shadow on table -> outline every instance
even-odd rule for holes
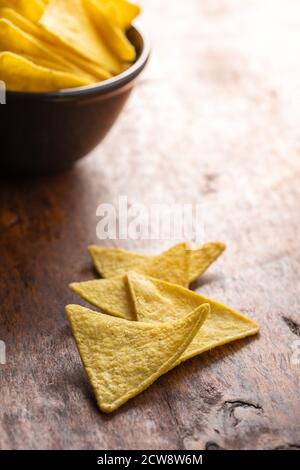
[[[23,249],[32,242],[36,242],[41,239],[49,241],[53,238],[59,238],[60,234],[65,236],[65,243],[72,237],[72,243],[76,244],[74,238],[81,233],[83,224],[85,224],[85,234],[91,233],[95,239],[95,223],[87,225],[96,219],[95,213],[97,206],[105,196],[105,189],[102,185],[101,171],[94,176],[89,165],[80,165],[68,172],[52,176],[36,178],[0,177],[0,244],[7,243],[11,246],[18,243],[22,238]]]
[[[34,336],[40,330],[46,332],[56,328],[55,321],[65,324],[62,314],[64,305],[74,300],[73,295],[68,288],[68,284],[73,281],[95,277],[87,248],[90,243],[96,242],[96,207],[106,198],[106,191],[102,184],[101,170],[95,173],[90,165],[81,164],[67,173],[41,178],[0,178],[0,297],[2,301],[3,322],[6,326],[7,333],[22,327],[19,337]]]

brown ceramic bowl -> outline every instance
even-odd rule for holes
[[[98,145],[113,125],[121,111],[134,85],[136,79],[145,67],[150,54],[150,47],[148,41],[135,26],[128,31],[128,37],[137,50],[137,61],[127,70],[118,76],[95,85],[60,91],[52,93],[37,93],[7,92],[6,104],[0,108],[1,123],[0,128],[0,173],[37,175],[38,174],[48,174],[66,170],[71,167],[76,161],[85,156]]]

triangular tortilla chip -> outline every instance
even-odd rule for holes
[[[77,294],[83,299],[108,314],[128,320],[136,320],[136,315],[128,285],[126,274],[113,279],[107,279],[95,280],[77,283],[73,283],[69,285],[70,289]]]
[[[32,39],[36,39],[39,45],[39,54],[40,62],[49,60],[49,54],[56,69],[59,64],[59,69],[70,70],[84,75],[88,74],[87,78],[92,77],[101,80],[111,78],[111,74],[102,68],[88,61],[69,50],[49,33],[16,11],[11,8],[0,8],[0,17],[8,20],[25,33],[29,35],[31,39],[31,48],[32,46]],[[59,60],[59,63],[53,62],[53,52],[56,61]],[[26,46],[26,50],[28,51],[28,46]],[[42,53],[44,57],[40,57]],[[12,46],[10,45],[9,51]]]
[[[141,271],[140,267],[154,257],[143,254],[128,251],[121,249],[93,245],[89,247],[89,252],[96,268],[100,275],[105,278],[109,278],[126,273],[130,270]],[[221,254],[225,250],[225,245],[220,242],[209,242],[194,250],[190,250],[187,243],[179,244],[179,246],[185,246],[186,250],[182,254],[183,257],[188,257],[189,271],[185,284],[181,283],[181,285],[188,285],[203,274],[208,268]],[[152,274],[153,277],[162,278],[159,273]],[[174,280],[165,278],[166,281],[174,282]]]
[[[209,304],[211,308],[211,313],[202,328],[177,362],[181,362],[201,353],[221,345],[256,334],[259,330],[259,326],[253,321],[239,313],[213,300],[204,297],[194,292],[176,285],[156,279],[146,277],[134,272],[128,274],[128,281],[137,315],[138,320],[144,322],[162,322],[177,319],[203,304]]]
[[[0,7],[7,7],[12,8],[33,22],[37,22],[40,18],[44,12],[45,6],[41,0],[0,0]]]
[[[209,313],[209,305],[203,306],[176,321],[160,324],[146,324],[139,322],[130,322],[100,314],[76,305],[66,306],[66,311],[80,355],[90,381],[93,387],[98,404],[101,410],[108,413],[113,411],[144,390],[163,374],[170,370],[196,334]]]
[[[102,279],[70,284],[70,288],[88,302],[109,314],[130,320],[135,320],[135,315],[129,290],[126,275],[124,274],[117,277],[109,279]],[[186,285],[186,280],[188,276],[188,258],[186,255],[186,243],[179,243],[167,251],[159,255],[149,259],[137,268],[138,272],[154,277],[158,277],[165,280],[169,280],[175,284]],[[116,258],[114,253],[109,261],[115,262],[117,257],[122,253],[118,250]]]
[[[120,26],[111,21],[110,15],[106,5],[96,0],[83,0],[92,21],[110,49],[120,61],[129,62],[133,62],[136,57],[136,52],[134,47],[127,38]]]
[[[156,256],[150,256],[143,254],[132,252],[117,248],[104,247],[95,245],[89,246],[89,251],[96,269],[103,278],[113,278],[126,273],[131,270],[135,270],[144,274],[159,278],[182,285],[187,285],[187,281],[189,270],[189,255],[187,251],[187,244],[184,242],[175,245],[161,254]]]
[[[25,55],[37,57],[48,60],[63,67],[71,73],[81,75],[88,80],[89,84],[98,81],[89,75],[87,75],[75,65],[64,58],[53,48],[39,39],[25,32],[8,19],[2,18],[0,20],[0,51],[10,52],[21,55]]]
[[[21,56],[10,52],[0,52],[0,80],[4,81],[8,90],[13,91],[40,92],[48,92],[55,91],[59,89],[65,89],[89,85],[92,83],[85,78],[73,74],[40,66]]]
[[[56,63],[49,60],[38,57],[27,55],[22,55],[16,54],[17,57],[21,57],[28,60],[36,65],[49,69],[64,72],[69,72],[68,68],[64,66],[61,64]]]
[[[112,4],[115,8],[117,15],[117,19],[118,23],[123,30],[127,30],[130,26],[132,22],[141,12],[141,8],[137,5],[133,3],[126,0],[108,0],[108,3]]]
[[[201,276],[210,266],[223,252],[226,248],[225,244],[221,242],[210,242],[204,244],[196,249],[190,250],[190,258],[189,265],[190,263],[189,272],[189,283],[193,282]]]
[[[130,270],[134,270],[139,265],[149,261],[150,257],[146,255],[134,252],[130,252],[119,248],[116,248],[94,245],[89,246],[89,252],[95,267],[99,274],[104,278],[110,278],[118,276],[125,273]]]
[[[40,28],[32,21],[18,11],[12,8],[6,7],[2,7],[0,0],[0,17],[8,19],[10,21],[25,32],[44,40],[48,41],[52,37],[46,32]]]
[[[120,63],[110,51],[106,45],[90,20],[88,14],[83,5],[82,0],[50,0],[46,8],[44,13],[39,22],[40,25],[57,38],[68,47],[83,57],[99,65],[110,72],[117,74],[121,71]]]
[[[189,266],[189,258],[187,250],[187,244],[184,242],[177,244],[161,254],[153,257],[148,260],[148,262],[135,268],[136,271],[142,274],[168,281],[183,286],[188,286]]]

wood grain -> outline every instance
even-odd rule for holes
[[[180,2],[152,0],[144,3],[146,13],[143,20],[153,38],[153,59],[122,116],[104,144],[70,173],[37,180],[1,180],[0,193],[0,337],[7,345],[7,365],[0,365],[0,448],[5,449],[300,449],[300,364],[293,364],[292,357],[296,342],[300,337],[300,268],[300,183],[300,107],[299,22],[300,6],[298,0],[200,0]],[[261,336],[216,349],[184,364],[160,379],[153,386],[109,417],[98,411],[64,315],[64,305],[78,300],[67,288],[68,282],[95,277],[86,249],[87,245],[96,242],[96,208],[102,202],[114,202],[119,195],[127,195],[129,202],[202,203],[205,240],[219,239],[227,243],[228,251],[195,287],[201,292],[244,312],[261,324]],[[129,241],[122,242],[128,249],[159,250],[164,244]]]

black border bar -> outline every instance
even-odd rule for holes
[[[175,450],[161,451],[150,450],[128,451],[84,451],[86,450],[78,451],[6,451],[0,451],[0,468],[6,468],[11,465],[18,465],[20,468],[28,466],[33,469],[40,468],[44,464],[51,468],[57,465],[66,464],[76,467],[87,468],[113,468],[114,465],[120,468],[129,469],[153,467],[157,465],[198,468],[202,466],[215,465],[225,466],[224,465],[240,466],[244,464],[252,466],[257,464],[277,466],[300,466],[300,455],[294,450],[244,451],[219,450],[203,451],[179,451]]]

